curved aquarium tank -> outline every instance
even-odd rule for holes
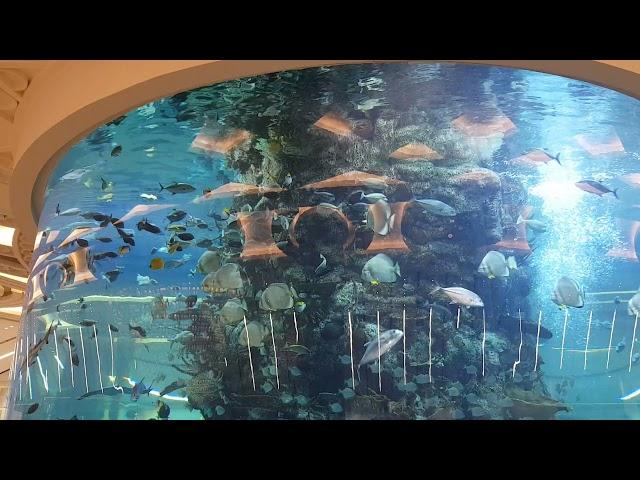
[[[7,417],[17,419],[208,419],[420,419],[632,419],[640,417],[639,273],[640,179],[640,103],[636,99],[584,82],[529,71],[473,65],[392,63],[325,67],[243,78],[182,93],[147,104],[96,129],[69,151],[50,177],[41,215],[24,315],[12,371]]]

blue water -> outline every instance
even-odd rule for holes
[[[60,272],[52,268],[43,289],[47,299],[31,297],[31,312],[24,319],[16,363],[24,362],[28,344],[42,337],[51,319],[58,318],[73,326],[86,319],[97,321],[98,349],[90,327],[69,330],[76,345],[82,329],[85,352],[71,384],[69,359],[58,353],[63,367],[59,385],[54,341],[45,346],[30,369],[15,369],[11,400],[14,416],[30,418],[156,418],[158,396],[132,402],[127,395],[78,397],[113,384],[127,386],[125,378],[156,380],[160,389],[178,379],[188,382],[199,375],[221,376],[220,390],[204,396],[185,387],[175,390],[170,418],[438,418],[527,418],[545,414],[541,405],[564,406],[552,418],[637,418],[637,398],[619,400],[640,387],[633,316],[627,315],[627,302],[640,286],[639,267],[633,244],[634,222],[640,221],[640,181],[632,177],[640,160],[640,102],[621,94],[581,82],[539,73],[481,66],[436,64],[347,66],[289,72],[227,82],[163,99],[133,110],[115,124],[103,125],[72,148],[50,178],[38,230],[59,233],[55,241],[41,243],[34,258],[56,248],[49,259],[75,251],[79,246],[58,247],[82,216],[56,216],[56,208],[97,212],[121,218],[136,206],[167,206],[125,221],[136,242],[128,254],[89,263],[95,281],[59,288]],[[343,229],[301,222],[301,247],[287,251],[287,260],[267,256],[254,260],[238,257],[247,245],[231,249],[220,237],[231,230],[215,220],[246,205],[255,208],[261,194],[194,203],[196,197],[231,182],[287,188],[271,197],[272,207],[291,224],[300,208],[319,203],[300,187],[355,170],[406,181],[410,192],[388,185],[366,185],[366,192],[385,192],[392,204],[430,196],[454,205],[459,214],[454,218],[405,214],[399,235],[409,247],[381,249],[401,265],[402,277],[389,284],[368,284],[361,279],[362,265],[375,254],[365,251],[373,232],[360,222],[349,250],[342,252]],[[194,243],[206,239],[241,267],[248,292],[204,292],[203,274],[194,270],[205,250]],[[221,326],[216,310],[236,295],[249,301],[247,316],[269,332],[275,320],[276,355],[271,334],[265,335],[263,347],[248,350],[238,343],[238,329],[227,327],[223,343],[211,331]],[[292,308],[276,310],[271,316],[257,305],[254,294],[275,282],[292,285],[307,307],[297,313],[307,354],[284,354],[285,344],[296,344]],[[367,340],[376,339],[376,311],[381,317],[381,329],[402,328],[406,337],[381,358],[383,375],[378,378],[377,364],[362,367],[365,379],[352,392],[350,339],[356,368]],[[215,311],[199,324],[169,319],[171,313],[187,309],[179,300],[170,300],[164,318],[150,318],[150,303],[135,303],[122,297],[169,297],[197,295],[199,313],[204,299]],[[150,252],[168,245],[167,216],[175,207],[207,225],[186,227],[196,238],[179,253]],[[485,325],[481,309],[462,310],[462,329],[455,328],[457,307],[428,293],[436,286],[462,286],[478,293],[485,302]],[[491,245],[512,237],[515,219],[528,206],[547,231],[526,233],[532,254]],[[484,254],[493,248],[515,256],[519,268],[506,280],[486,280],[475,272]],[[568,317],[550,300],[556,280],[564,275],[575,279],[586,291],[584,308],[568,308]],[[553,337],[539,341],[539,358],[535,364],[536,335],[509,334],[497,327],[501,314],[549,329]],[[241,130],[252,137],[223,154],[192,147],[199,135],[228,139]],[[435,317],[431,382],[423,382],[428,372],[428,310],[421,306],[425,298],[448,309],[454,320]],[[441,154],[442,160],[398,160],[388,155],[407,143],[424,143]],[[474,179],[468,184],[455,184],[456,175],[485,168],[501,176],[498,194]],[[346,137],[312,125],[329,111],[348,121],[353,131]],[[110,244],[89,239],[89,258],[124,245],[112,224],[96,234],[114,239]],[[338,292],[350,282],[359,282],[363,292],[350,307],[336,300]],[[522,165],[513,159],[541,148],[561,160]],[[576,181],[595,179],[618,193],[598,196],[576,188]],[[497,403],[526,395],[538,406],[525,415]],[[181,331],[190,331],[203,341],[188,347],[166,342]],[[340,210],[356,187],[327,188]],[[136,343],[127,325],[141,325],[156,343]],[[512,126],[479,133],[472,126],[506,118]],[[185,260],[178,268],[149,269],[150,259]],[[194,192],[174,194],[159,188],[179,181],[193,186]],[[136,224],[144,219],[162,229],[160,235],[138,230]],[[313,274],[321,252],[331,268],[325,276]],[[276,226],[272,227],[274,241],[287,240],[287,232]],[[116,281],[108,282],[102,275],[122,267]],[[149,276],[156,283],[139,286],[137,276]],[[479,371],[472,378],[459,372],[472,365]],[[612,151],[603,153],[592,149],[611,141]],[[83,302],[78,300],[92,295],[115,299]],[[37,401],[38,410],[25,416],[26,409]],[[356,333],[347,331],[350,312]],[[116,336],[113,370],[109,357]],[[293,177],[292,186],[284,184],[287,172]],[[101,178],[114,185],[103,191]],[[108,323],[118,326],[110,339]],[[369,406],[376,397],[385,407]],[[122,153],[112,157],[114,147],[122,146]],[[254,366],[255,391],[249,374]],[[460,128],[461,115],[469,129]],[[407,302],[384,302],[405,297]],[[280,354],[277,378],[273,373]]]

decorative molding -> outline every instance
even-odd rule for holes
[[[2,296],[0,296],[0,308],[11,307],[22,307],[24,300],[24,292],[16,292],[9,289],[9,293]]]
[[[34,240],[25,236],[20,230],[16,229],[15,234],[14,232],[13,248],[16,258],[24,268],[28,275],[30,268],[33,252],[33,248]]]

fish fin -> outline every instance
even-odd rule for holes
[[[389,230],[391,230],[394,228],[395,218],[396,220],[396,215],[394,214],[390,216],[388,223]],[[615,192],[614,193],[615,195]]]
[[[160,183],[159,182],[160,187],[160,191],[164,190],[166,188]]]
[[[441,287],[439,285],[434,289],[429,292],[429,295],[433,295],[434,294],[440,290],[441,290]],[[453,303],[452,301],[451,303]]]
[[[496,278],[495,275],[489,274],[488,277],[488,279],[494,279]]]
[[[612,191],[612,192],[617,200],[618,198],[619,200],[619,197],[617,193],[618,189],[617,188]]]

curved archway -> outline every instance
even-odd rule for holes
[[[15,222],[26,239],[35,237],[35,220],[41,207],[41,199],[49,174],[68,148],[94,128],[117,117],[135,107],[160,98],[198,87],[245,76],[325,65],[379,62],[371,60],[305,60],[241,61],[220,60],[216,61],[107,61],[53,62],[35,77],[22,97],[13,121],[13,171],[10,182],[9,201]],[[596,84],[640,98],[640,62],[623,63],[612,61],[506,61],[454,60],[445,62],[483,64],[509,67],[555,74]],[[29,202],[24,202],[25,192],[29,192]],[[433,63],[438,61],[416,62],[409,63]]]

